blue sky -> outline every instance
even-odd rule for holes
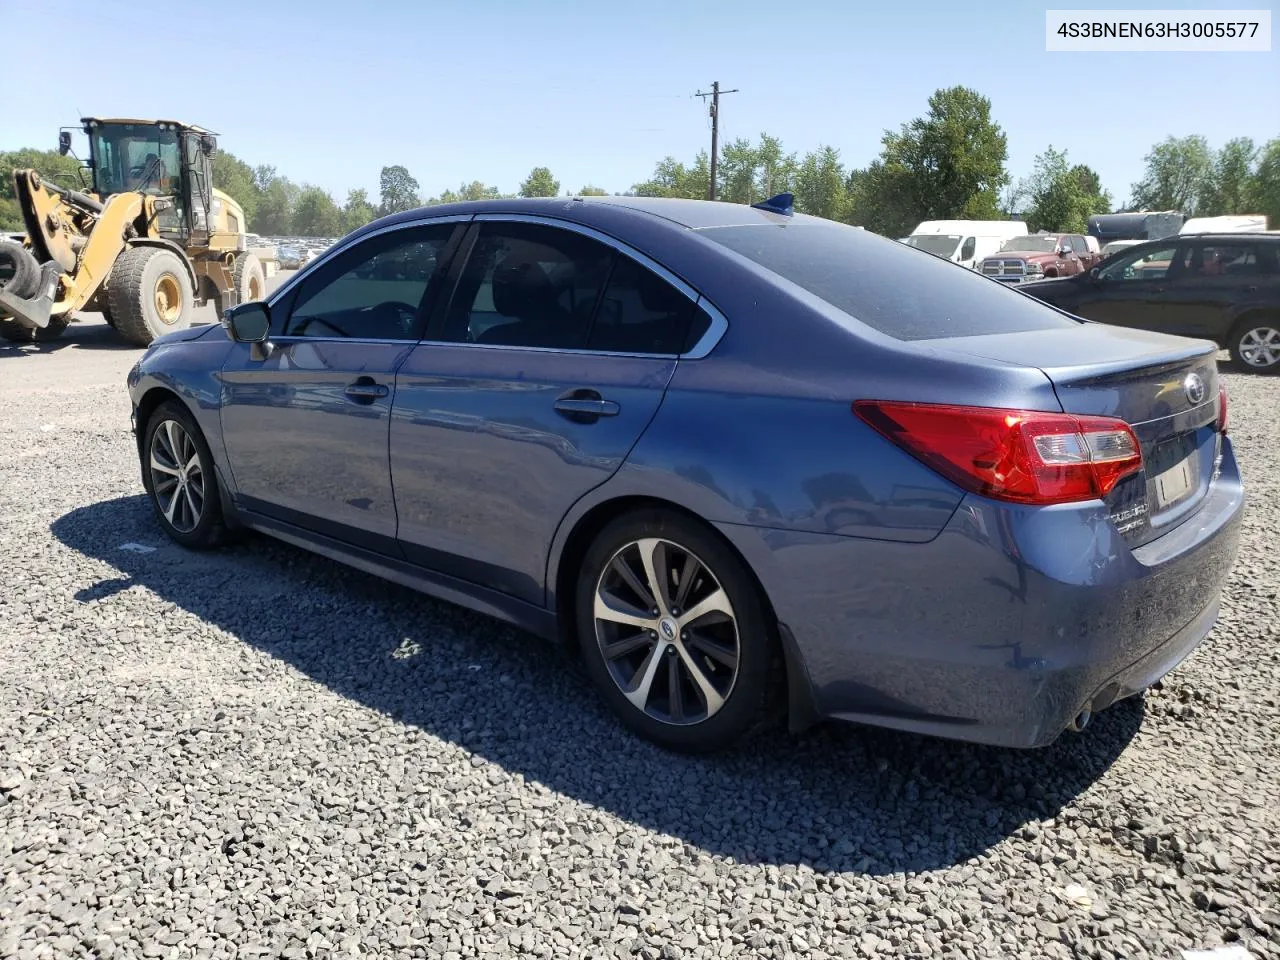
[[[770,132],[800,154],[826,142],[838,148],[846,165],[863,166],[878,153],[882,132],[922,114],[934,89],[960,83],[991,98],[994,116],[1009,136],[1009,168],[1016,178],[1030,171],[1034,156],[1051,143],[1098,170],[1115,199],[1125,199],[1150,146],[1168,135],[1205,134],[1213,147],[1238,134],[1262,141],[1280,134],[1280,52],[1224,53],[1046,53],[1043,11],[1068,4],[1007,1],[997,6],[951,0],[878,3],[814,0],[621,4],[574,2],[334,0],[176,4],[166,8],[117,0],[0,0],[0,17],[8,37],[49,37],[49,26],[62,21],[107,54],[87,69],[49,68],[48,53],[37,44],[9,46],[4,53],[5,76],[41,78],[24,98],[9,98],[0,114],[0,149],[56,144],[57,128],[86,114],[173,117],[217,130],[221,145],[252,164],[271,163],[296,181],[319,184],[341,201],[350,187],[365,187],[375,197],[381,165],[402,162],[418,180],[425,196],[476,178],[512,192],[533,165],[548,165],[566,190],[592,183],[619,192],[648,177],[656,161],[668,154],[687,161],[710,142],[707,111],[692,94],[716,81],[742,91],[722,99],[722,139]],[[1188,4],[1129,1],[1120,8],[1273,8],[1274,0]],[[157,78],[132,69],[137,53],[167,70]]]

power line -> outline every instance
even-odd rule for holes
[[[736,89],[721,91],[719,81],[714,81],[710,92],[699,92],[695,95],[704,99],[711,97],[710,112],[712,128],[712,135],[710,165],[709,199],[714,201],[716,197],[716,185],[718,162],[718,136],[719,96],[740,91]]]

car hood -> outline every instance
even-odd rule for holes
[[[209,336],[213,331],[222,329],[220,322],[206,325],[195,326],[165,334],[154,339],[151,343],[152,347],[161,346],[197,340]]]
[[[1045,261],[1051,261],[1057,259],[1057,254],[1040,251],[1024,251],[1010,250],[994,254],[986,259],[1000,259],[1015,258],[1038,262]]]

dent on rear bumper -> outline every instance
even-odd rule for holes
[[[1171,532],[1139,548],[1129,549],[1099,503],[1033,509],[968,496],[939,537],[924,544],[893,543],[728,524],[719,525],[757,571],[779,618],[793,636],[809,680],[817,714],[1011,747],[1038,746],[1054,740],[1084,705],[1100,708],[1153,682],[1188,655],[1212,628],[1221,590],[1236,555],[1244,496],[1230,443],[1224,444],[1222,472],[1198,512]]]

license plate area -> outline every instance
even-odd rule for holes
[[[1198,486],[1194,458],[1189,457],[1154,477],[1153,485],[1157,509],[1165,509],[1182,501]]]

